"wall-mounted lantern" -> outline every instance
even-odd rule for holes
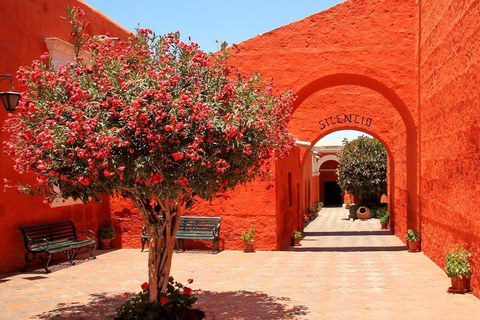
[[[20,93],[11,91],[3,91],[5,92],[0,92],[0,98],[7,112],[13,112],[15,109],[17,105],[20,98]],[[10,74],[0,74],[0,81],[7,79],[10,79],[10,86],[12,90],[12,84],[12,75]]]

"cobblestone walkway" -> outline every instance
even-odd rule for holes
[[[195,280],[192,286],[199,296],[197,307],[206,311],[210,319],[243,319],[247,320],[304,319],[454,319],[461,315],[462,319],[480,319],[480,300],[471,294],[455,295],[446,292],[450,283],[444,272],[421,253],[408,253],[400,240],[386,232],[380,231],[378,220],[356,221],[346,220],[347,210],[339,208],[323,208],[318,218],[308,225],[300,247],[295,247],[288,251],[244,253],[239,251],[224,251],[214,255],[204,251],[200,252],[191,251],[175,254],[172,274],[177,281],[184,282],[191,277]],[[114,309],[125,301],[124,292],[135,293],[140,292],[140,284],[146,281],[147,254],[135,248],[111,251],[100,251],[96,260],[81,259],[73,268],[64,263],[54,266],[54,272],[46,274],[39,270],[0,277],[0,319],[113,319]]]

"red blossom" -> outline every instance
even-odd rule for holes
[[[160,298],[160,303],[163,305],[165,305],[169,303],[169,299],[167,298],[162,298],[164,297]]]
[[[188,287],[184,287],[183,289],[183,293],[186,295],[190,295],[192,293],[192,289]]]
[[[149,288],[149,286],[147,282],[144,282],[141,286],[142,290],[147,291]]]

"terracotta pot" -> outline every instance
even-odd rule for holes
[[[408,252],[420,252],[420,240],[414,241],[408,241],[407,239]]]
[[[300,244],[301,238],[298,238],[294,237],[294,245],[296,246],[300,246]]]
[[[460,278],[451,278],[451,282],[452,286],[448,288],[448,292],[453,293],[465,293],[470,292],[470,279],[465,278],[467,277],[464,277]]]
[[[357,209],[357,218],[360,219],[367,219],[371,218],[371,212],[369,208],[364,206],[362,206]]]
[[[100,244],[100,248],[103,249],[110,249],[111,247],[111,243],[113,239],[114,238],[109,238],[111,239],[99,239]]]
[[[254,241],[245,242],[244,240],[243,245],[244,243],[244,252],[248,253],[249,252],[255,252],[254,247]]]
[[[388,229],[388,223],[381,223],[381,229]]]

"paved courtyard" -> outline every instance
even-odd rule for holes
[[[480,319],[480,300],[471,294],[455,295],[447,293],[450,282],[443,271],[421,253],[408,253],[400,240],[384,231],[379,231],[379,220],[358,221],[346,220],[347,210],[339,208],[323,208],[318,218],[308,225],[300,247],[296,247],[289,251],[244,253],[239,251],[224,251],[214,255],[206,251],[199,252],[191,251],[175,254],[172,274],[176,280],[184,283],[190,278],[194,279],[192,286],[199,297],[196,306],[206,311],[210,319],[300,319],[453,319],[461,315],[462,319]],[[147,280],[147,253],[136,249],[123,249],[110,251],[98,251],[97,260],[80,259],[74,267],[64,263],[54,266],[51,274],[45,274],[41,269],[0,277],[0,319],[114,319],[114,309],[125,301],[124,292],[135,293],[140,291],[140,284]]]

